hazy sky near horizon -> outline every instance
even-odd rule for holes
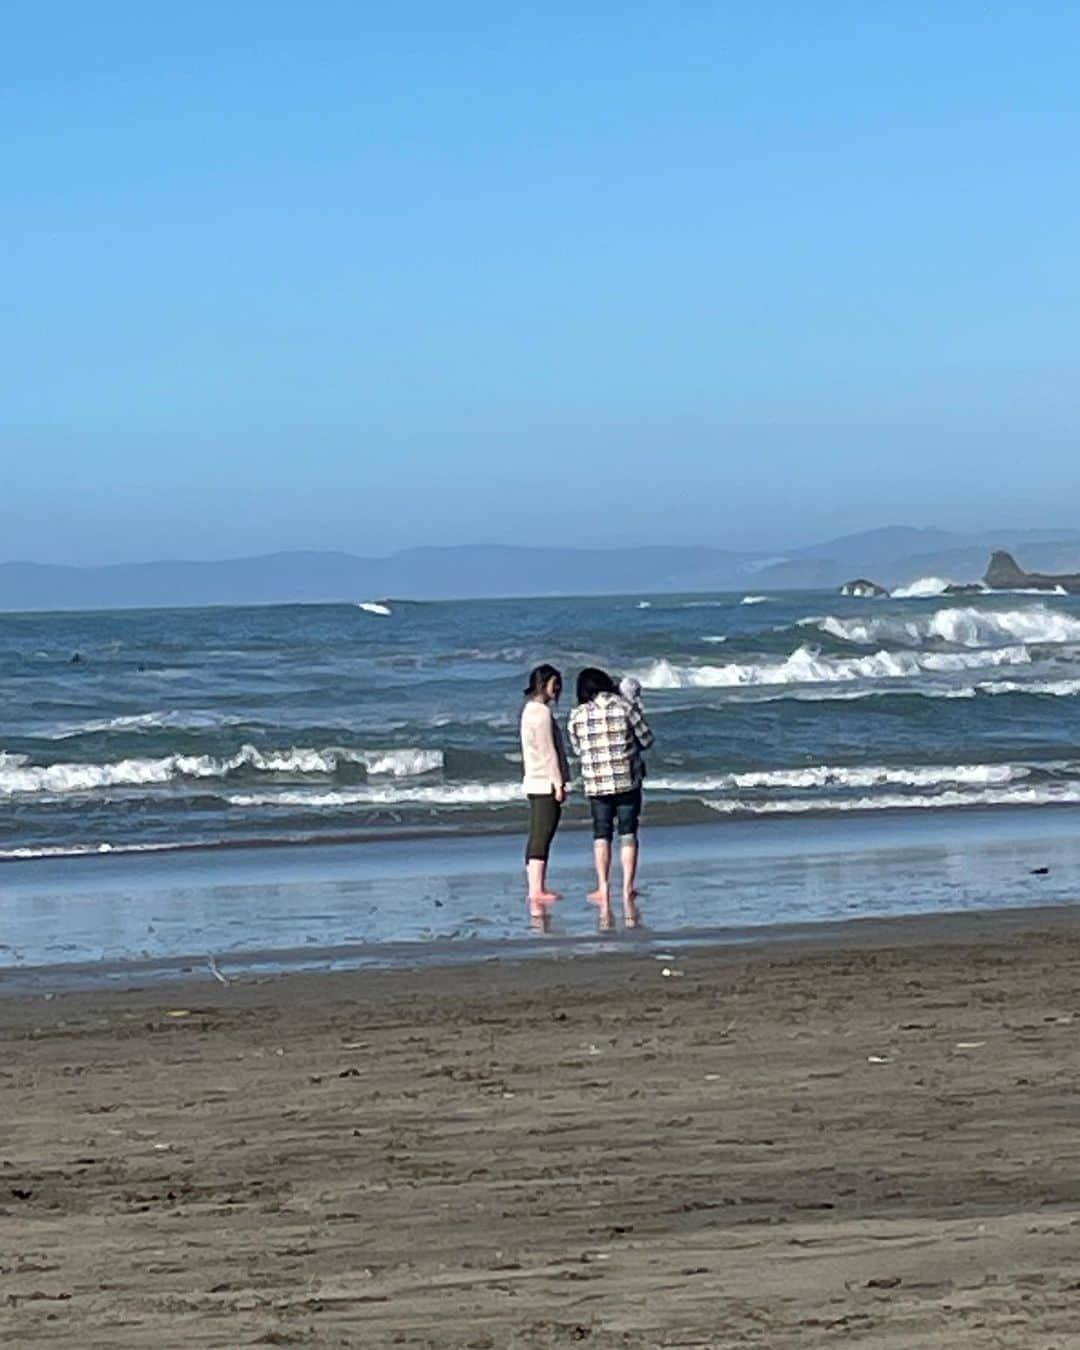
[[[326,547],[374,554],[423,543],[701,544],[773,548],[892,521],[963,528],[1064,525],[1080,491],[1080,163],[1080,8],[1064,2],[839,3],[421,3],[39,4],[16,0],[4,8],[0,156],[0,558],[89,563]]]

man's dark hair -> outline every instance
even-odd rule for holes
[[[578,705],[589,702],[600,693],[617,693],[616,687],[610,675],[601,669],[589,667],[582,670],[577,677],[576,692]]]

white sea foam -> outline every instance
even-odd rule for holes
[[[688,792],[769,789],[862,788],[882,786],[931,787],[943,785],[988,785],[1012,782],[1030,776],[1028,766],[1008,764],[961,764],[948,766],[833,766],[823,765],[798,768],[752,771],[700,776],[680,775],[649,777],[647,784],[653,790]]]
[[[29,762],[29,756],[23,754],[19,754],[0,751],[0,771],[7,769],[16,769],[21,767]]]
[[[980,682],[976,687],[977,691],[991,695],[1018,693],[1059,697],[1073,697],[1080,693],[1080,678],[1064,678],[1055,680],[1013,681],[1009,680],[987,681]]]
[[[1029,664],[1030,658],[1027,649],[1021,646],[974,652],[942,653],[880,651],[863,657],[837,658],[823,656],[817,648],[804,644],[783,661],[723,665],[678,666],[662,658],[636,674],[644,687],[651,689],[742,687],[764,685],[807,685],[842,683],[862,680],[907,679],[931,673],[955,672],[978,668]]]
[[[390,616],[392,612],[388,606],[380,602],[369,601],[367,602],[361,602],[357,605],[361,610],[375,615],[384,616]]]
[[[707,635],[702,638],[703,643],[718,645],[727,642],[727,635]]]
[[[889,687],[839,688],[832,686],[821,688],[799,688],[765,697],[765,701],[787,698],[809,702],[833,702],[854,701],[873,698],[899,696],[935,699],[967,699],[976,697],[977,691],[974,686],[949,686],[920,684],[913,687]]]
[[[173,851],[200,847],[199,843],[128,843],[116,844],[102,842],[94,844],[78,845],[23,846],[0,851],[0,860],[9,861],[121,853]]]
[[[1068,592],[1063,585],[1058,585],[1051,587],[1039,587],[995,588],[994,594],[1067,596]]]
[[[750,701],[770,702],[787,699],[806,702],[841,702],[901,696],[951,700],[966,700],[985,695],[1023,694],[1070,697],[1080,694],[1080,679],[987,680],[963,685],[938,685],[921,682],[904,687],[888,686],[809,686],[797,687],[781,686],[771,689],[767,686],[748,687],[745,691]]]
[[[741,605],[754,605],[767,602],[767,597],[763,595],[745,595],[740,602]]]
[[[898,587],[891,592],[892,598],[900,599],[905,598],[924,598],[938,596],[944,594],[948,586],[952,584],[949,580],[933,576],[918,579],[904,586]]]
[[[833,616],[814,617],[799,621],[801,627],[812,627],[839,639],[861,645],[874,645],[884,642],[917,645],[929,640],[938,640],[954,645],[970,647],[992,646],[1003,642],[1029,645],[1080,642],[1080,618],[1037,605],[1021,609],[996,611],[966,606],[940,609],[930,614],[906,618],[883,616],[844,618]]]
[[[735,799],[706,799],[704,804],[720,814],[775,815],[907,809],[934,809],[983,806],[1027,806],[1080,803],[1080,782],[1023,787],[984,788],[972,791],[948,790],[930,795],[881,794],[877,796],[854,798],[811,798],[762,801]]]
[[[162,785],[185,779],[220,779],[245,768],[258,772],[304,775],[309,774],[332,775],[343,764],[361,765],[369,774],[408,777],[442,768],[443,752],[436,750],[410,749],[367,751],[336,747],[322,749],[302,748],[263,751],[246,744],[235,754],[224,758],[205,755],[171,755],[153,759],[132,758],[108,763],[61,763],[38,767],[24,762],[14,766],[0,762],[0,797],[38,793],[61,794],[91,791],[103,788]]]
[[[440,729],[450,725],[471,726],[476,725],[486,727],[493,730],[503,730],[518,726],[519,718],[507,713],[471,713],[463,711],[450,714],[438,714],[430,718],[426,725],[436,729]]]
[[[68,723],[55,726],[47,731],[36,733],[47,739],[59,740],[72,738],[83,735],[115,731],[135,731],[164,729],[203,730],[238,724],[242,720],[205,710],[165,710],[134,714],[121,715],[78,723]]]
[[[330,791],[309,790],[233,794],[225,798],[229,804],[242,807],[276,807],[311,808],[419,804],[426,805],[493,805],[523,800],[520,781],[501,783],[463,783],[434,786],[414,786],[388,787],[366,786]]]
[[[891,591],[891,596],[896,599],[915,598],[932,598],[945,594],[949,586],[955,584],[945,579],[937,577],[925,577]],[[1046,595],[1063,596],[1068,594],[1064,586],[1035,587],[991,588],[980,582],[963,584],[976,586],[983,594]]]
[[[361,761],[370,775],[390,775],[396,777],[410,777],[424,774],[441,769],[444,763],[443,753],[438,750],[414,749],[405,749],[377,753],[365,754]]]

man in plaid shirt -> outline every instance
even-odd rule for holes
[[[597,888],[588,898],[599,906],[601,928],[613,927],[609,885],[613,837],[616,821],[620,835],[624,910],[627,926],[636,926],[640,919],[637,907],[636,877],[638,857],[637,831],[641,807],[641,780],[636,768],[636,751],[651,748],[654,737],[638,705],[621,699],[610,676],[595,668],[585,668],[577,679],[577,705],[571,712],[568,725],[571,744],[580,761],[585,790],[592,812]]]

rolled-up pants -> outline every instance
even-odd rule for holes
[[[526,860],[548,860],[551,844],[559,824],[563,805],[557,801],[553,791],[546,794],[527,794],[530,805],[530,826],[526,849]]]

